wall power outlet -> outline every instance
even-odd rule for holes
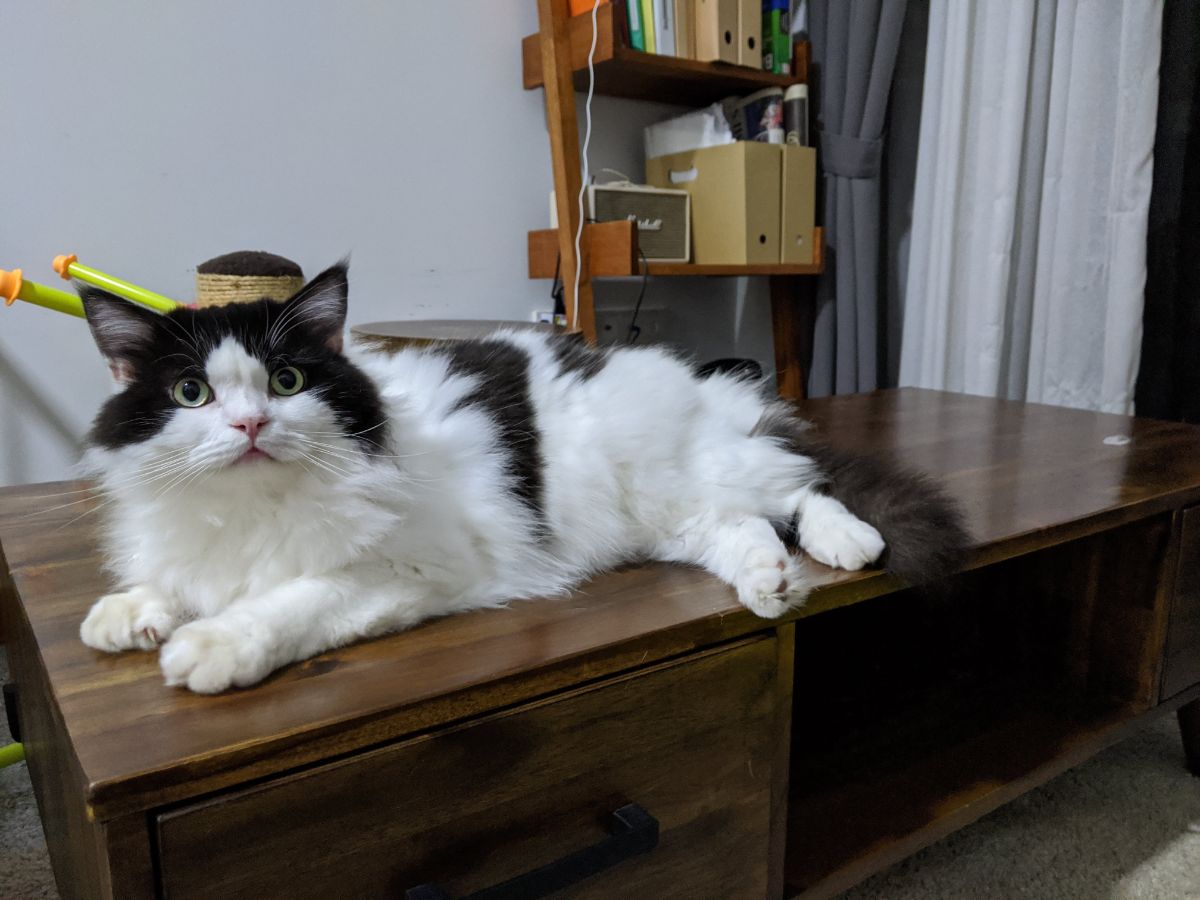
[[[630,324],[633,318],[634,308],[630,307],[603,307],[596,310],[597,342],[602,345],[613,344],[623,344],[628,342]],[[643,306],[637,316],[637,324],[640,330],[637,340],[637,344],[647,344],[668,341],[672,318],[669,309],[662,307],[651,307]]]

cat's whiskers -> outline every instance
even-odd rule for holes
[[[346,472],[333,464],[322,460],[300,449],[300,455],[315,465],[328,472],[346,478],[351,477],[350,473]]]
[[[27,519],[45,515],[61,510],[96,500],[102,494],[95,494],[92,496],[84,497],[45,509],[41,509],[27,514],[21,517],[21,519]]]
[[[383,459],[399,459],[408,458],[419,454],[388,454],[374,453],[351,447],[340,446],[311,440],[300,435],[293,436],[308,445],[323,448],[341,455],[347,459],[356,460],[360,457],[365,457]]]
[[[21,518],[28,518],[47,514],[100,499],[100,501],[94,509],[85,511],[84,515],[108,505],[114,500],[116,491],[126,491],[149,485],[158,480],[169,477],[178,472],[179,462],[170,464],[149,472],[138,472],[112,484],[104,485],[98,483],[92,487],[70,492],[63,492],[63,495],[86,492],[90,495],[29,514]]]
[[[321,317],[322,312],[307,310],[302,304],[296,304],[286,311],[275,323],[268,335],[267,344],[268,349],[273,348],[278,343],[299,324]],[[292,322],[296,321],[283,330],[285,324]]]
[[[185,465],[179,473],[167,484],[156,491],[156,499],[163,499],[172,489],[185,483],[191,476],[197,472],[204,471],[205,467],[194,462]]]
[[[265,346],[268,350],[273,346],[276,334],[282,322],[286,321],[295,311],[298,307],[294,306],[285,310],[271,325],[267,332],[264,341]]]
[[[195,333],[194,324],[190,330],[185,330],[182,324],[171,315],[167,314],[160,317],[161,321],[174,330],[180,337],[181,342],[193,352],[192,359],[198,367],[203,368],[205,356],[198,344],[198,339]]]
[[[308,322],[324,318],[324,313],[319,310],[306,310],[300,305],[294,307],[285,316],[280,318],[280,322],[286,321],[290,322],[287,328],[275,334],[268,346],[272,347],[276,344],[282,342],[295,328]]]
[[[337,449],[319,445],[315,445],[309,442],[308,447],[309,452],[327,455],[349,463],[359,464],[363,461],[361,457],[357,457],[341,451]]]
[[[198,487],[210,478],[216,470],[210,467],[202,465],[197,465],[193,474],[189,477],[178,488],[179,494],[191,487]]]
[[[83,513],[58,526],[54,530],[55,532],[59,531],[78,522],[87,516],[97,512],[107,506],[115,502],[115,498],[108,498],[90,509],[85,510]]]
[[[400,467],[393,472],[389,472],[389,478],[395,478],[405,484],[425,486],[435,484],[446,479],[432,479],[418,478]],[[323,448],[318,445],[310,448],[312,452],[338,456],[336,452]],[[362,462],[358,457],[339,457],[351,462]],[[313,457],[305,457],[311,460]],[[361,454],[369,456],[371,454]]]
[[[119,478],[101,482],[98,486],[102,492],[110,492],[116,489],[122,489],[131,485],[135,485],[146,477],[174,469],[184,462],[191,453],[191,449],[183,449],[155,459],[148,465],[143,466]]]
[[[37,516],[91,500],[95,496],[101,496],[111,493],[116,489],[123,489],[130,486],[134,486],[148,475],[173,467],[178,464],[178,458],[190,451],[177,451],[176,458],[151,468],[134,472],[108,482],[96,482],[87,487],[72,490],[41,495],[35,499],[42,500],[84,494],[90,495],[62,504],[28,514],[22,518]]]
[[[342,431],[333,431],[329,432],[313,431],[308,433],[316,435],[330,435],[350,437],[357,437],[368,432],[376,429],[382,427],[387,424],[386,421],[381,421],[374,425],[357,432],[349,433]]]
[[[385,459],[403,459],[412,458],[417,456],[426,455],[429,451],[419,451],[414,453],[404,454],[392,454],[376,453],[368,451],[337,446],[307,439],[297,435],[297,438],[315,446],[327,447],[349,453],[357,453],[363,456]]]

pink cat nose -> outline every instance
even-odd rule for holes
[[[268,420],[264,417],[248,417],[231,422],[231,426],[245,433],[253,444],[261,427],[267,424]]]

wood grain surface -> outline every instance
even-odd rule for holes
[[[446,725],[499,705],[508,705],[767,628],[737,604],[732,590],[700,571],[665,565],[634,566],[596,578],[570,597],[536,601],[434,621],[403,634],[355,645],[285,668],[256,688],[209,698],[162,686],[155,653],[102,654],[78,641],[78,626],[90,604],[111,585],[97,557],[92,500],[55,510],[77,496],[61,496],[84,485],[58,484],[0,489],[0,537],[20,602],[9,592],[6,613],[33,634],[48,675],[47,687],[75,747],[90,813],[102,820]],[[1200,501],[1200,428],[929,391],[903,390],[808,401],[801,407],[835,443],[885,455],[938,475],[963,504],[979,544],[974,564],[993,562]],[[896,581],[880,572],[847,573],[811,566],[819,588],[795,617],[808,616],[893,591]],[[1103,443],[1112,434],[1130,438],[1124,446]]]

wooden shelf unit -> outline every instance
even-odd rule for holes
[[[635,234],[627,223],[604,223],[586,226],[580,245],[581,260],[575,260],[574,238],[580,218],[576,200],[582,187],[575,90],[587,90],[587,56],[592,38],[591,15],[569,16],[568,0],[538,0],[539,32],[522,41],[523,84],[526,89],[544,88],[559,228],[528,232],[529,277],[552,278],[557,270],[563,283],[569,330],[581,332],[590,343],[597,339],[591,278],[642,276]],[[609,96],[699,106],[733,95],[744,95],[769,87],[785,87],[808,80],[808,44],[798,44],[793,75],[781,76],[750,67],[657,55],[635,50],[629,44],[627,15],[623,1],[615,0],[597,11],[597,47],[594,55],[595,93]],[[795,400],[804,397],[804,376],[801,354],[809,329],[811,292],[799,279],[822,272],[820,230],[813,234],[818,256],[812,265],[758,265],[744,266],[649,263],[649,276],[769,276],[778,387],[781,396]],[[574,296],[576,267],[579,271],[577,305]]]
[[[700,265],[692,263],[644,262],[639,257],[637,231],[632,222],[616,221],[585,225],[581,241],[581,251],[592,277],[638,277],[644,274],[655,276],[796,276],[819,274],[822,270],[822,228],[814,229],[814,247],[816,258],[813,264],[758,264]],[[528,270],[530,279],[553,278],[556,270],[558,233],[555,228],[528,232]]]

